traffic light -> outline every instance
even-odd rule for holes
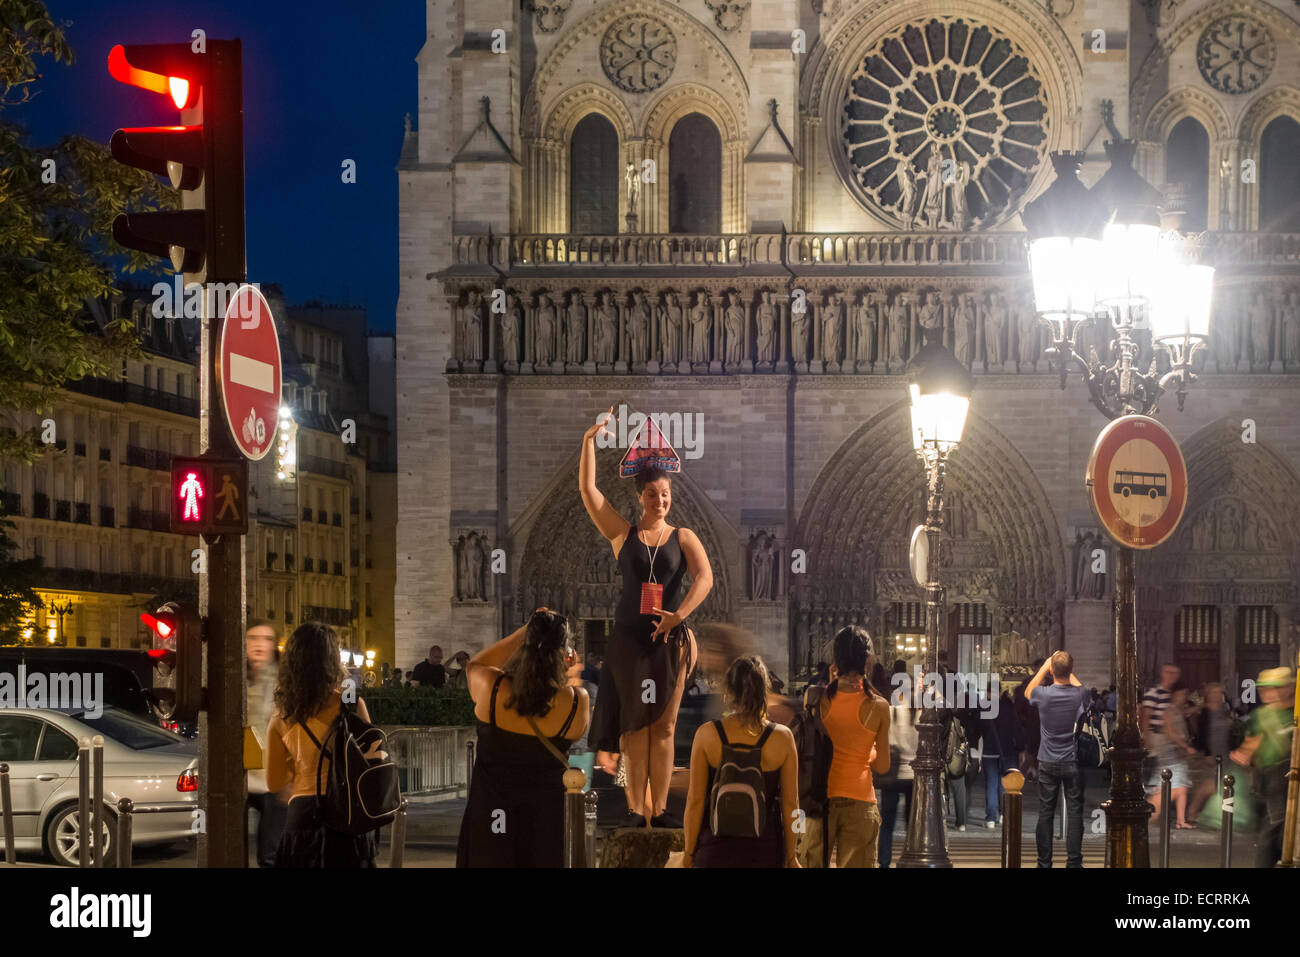
[[[248,491],[247,462],[244,458],[201,457],[173,457],[171,464],[171,531],[180,533],[210,536],[247,534],[248,525],[247,516]]]
[[[117,129],[110,141],[111,154],[120,162],[170,179],[173,186],[182,190],[182,210],[119,214],[113,225],[113,236],[120,245],[171,260],[174,268],[201,281],[242,282],[245,275],[243,102],[241,41],[206,39],[197,53],[191,43],[115,45],[108,56],[108,70],[115,80],[157,93],[168,94],[181,114],[181,126]]]
[[[202,686],[201,682],[203,623],[193,606],[168,601],[153,614],[144,613],[139,616],[154,635],[153,646],[148,653],[154,661],[154,686],[146,694],[163,718],[181,722],[195,721],[202,704]]]

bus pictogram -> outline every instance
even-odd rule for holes
[[[1112,491],[1127,498],[1134,494],[1148,496],[1153,499],[1168,496],[1167,483],[1168,477],[1166,473],[1154,473],[1123,470],[1116,470]]]

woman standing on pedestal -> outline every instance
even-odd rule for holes
[[[612,775],[617,767],[612,751],[625,756],[628,785],[630,826],[682,827],[665,813],[673,767],[675,723],[687,674],[691,671],[696,655],[693,637],[682,623],[704,600],[714,583],[708,558],[698,537],[689,529],[671,527],[666,520],[671,504],[671,477],[660,469],[650,468],[634,476],[642,517],[632,526],[609,504],[596,485],[595,437],[602,432],[613,436],[605,427],[613,408],[584,434],[580,459],[579,484],[583,502],[595,526],[610,543],[622,574],[622,591],[615,615],[614,630],[601,675],[591,733],[600,766]],[[648,780],[653,807],[643,807]],[[694,582],[687,591],[683,584],[688,569]]]

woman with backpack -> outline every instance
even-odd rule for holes
[[[457,852],[457,867],[563,867],[564,773],[569,765],[567,754],[570,745],[585,734],[589,721],[589,697],[577,673],[570,679],[568,669],[576,660],[567,618],[544,607],[538,609],[520,629],[471,658],[467,666],[470,693],[475,703],[478,743],[467,806],[462,819]]]
[[[374,868],[376,832],[353,835],[334,830],[324,823],[321,793],[329,776],[329,750],[322,761],[322,746],[343,709],[341,687],[345,679],[337,634],[330,625],[309,621],[298,627],[288,639],[280,664],[274,698],[276,708],[267,730],[266,783],[271,794],[292,786],[283,835],[275,860],[275,867]],[[370,718],[363,699],[356,699],[356,715],[368,722]]]
[[[797,853],[798,761],[794,738],[787,727],[767,721],[768,671],[758,655],[745,655],[731,663],[724,680],[724,695],[731,710],[723,718],[700,726],[693,740],[685,821],[684,867],[800,867]]]
[[[889,703],[864,680],[873,651],[869,633],[862,626],[851,625],[841,629],[834,639],[831,679],[820,705],[822,721],[833,746],[827,784],[828,806],[827,824],[829,853],[834,854],[839,868],[876,867],[881,819],[871,772],[885,774],[890,768],[889,734],[890,720]]]

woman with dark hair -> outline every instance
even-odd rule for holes
[[[584,434],[580,457],[579,486],[584,506],[599,532],[609,541],[621,571],[622,589],[597,696],[592,735],[599,765],[611,775],[616,772],[615,751],[624,755],[627,773],[630,826],[681,827],[666,811],[673,764],[675,723],[687,676],[692,670],[697,650],[684,621],[703,602],[714,583],[708,557],[698,537],[690,529],[668,526],[666,518],[671,505],[672,481],[668,474],[653,468],[638,473],[634,482],[642,515],[632,526],[613,508],[596,486],[595,438],[601,433],[613,436],[605,426],[613,408]],[[651,806],[643,806],[648,782]],[[688,591],[684,583],[688,570],[693,581]]]
[[[797,854],[798,760],[793,734],[787,727],[767,721],[768,673],[762,659],[753,654],[734,660],[724,679],[724,697],[731,710],[722,718],[700,726],[693,740],[684,839],[683,867],[801,867]],[[715,835],[710,813],[718,770],[723,761],[724,750],[756,752],[763,781],[761,826],[757,837]]]
[[[579,678],[567,674],[576,661],[567,618],[544,607],[532,614],[524,626],[471,658],[467,666],[470,694],[474,701],[478,743],[466,810],[462,819],[457,855],[457,867],[561,867],[563,863],[563,772],[569,746],[586,732],[589,719],[588,695]]]
[[[285,829],[274,864],[279,867],[374,868],[375,833],[354,836],[330,830],[320,818],[318,791],[324,792],[330,759],[320,753],[343,706],[342,687],[345,677],[337,634],[330,625],[312,621],[299,626],[288,639],[280,665],[274,698],[276,709],[267,731],[266,774],[268,790],[274,793],[291,786]],[[370,720],[364,700],[356,699],[356,713],[366,721]]]
[[[838,868],[876,868],[881,820],[871,772],[884,774],[890,770],[889,732],[890,714],[888,700],[877,693],[863,677],[868,674],[873,651],[871,637],[864,627],[851,624],[838,631],[833,644],[832,679],[820,704],[822,720],[833,747],[827,785],[828,805],[827,823],[829,852],[836,854]]]

